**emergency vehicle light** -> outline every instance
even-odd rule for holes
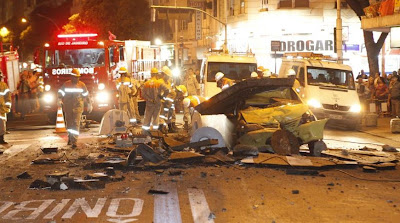
[[[93,34],[60,34],[56,36],[59,38],[72,38],[87,37],[96,37],[99,35],[97,34],[91,33]]]

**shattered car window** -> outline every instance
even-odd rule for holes
[[[258,107],[273,107],[283,105],[292,104],[296,104],[301,103],[301,102],[291,89],[292,88],[284,88],[286,89],[281,89],[270,91],[261,92],[253,95],[245,100],[245,107],[251,106]]]

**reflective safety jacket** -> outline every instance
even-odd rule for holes
[[[0,118],[6,120],[6,114],[10,112],[11,104],[11,93],[6,83],[2,81],[0,81]]]
[[[234,85],[234,81],[228,78],[223,78],[222,77],[220,86],[217,87],[219,87],[223,90],[224,90],[233,85]]]
[[[167,87],[168,91],[168,93],[164,93],[162,94],[167,96],[163,97],[164,102],[165,101],[168,101],[172,103],[174,103],[174,101],[176,97],[176,95],[175,88],[172,87],[172,83],[169,81],[167,81],[167,82],[163,79],[158,80],[160,81]]]
[[[131,81],[129,77],[122,77],[118,79],[117,78],[116,85],[118,92],[119,98],[118,96],[119,103],[127,103],[129,100],[131,92],[132,85]]]
[[[70,80],[65,82],[59,90],[58,93],[59,97],[63,99],[64,106],[71,106],[73,109],[80,108],[83,110],[84,106],[84,99],[87,99],[89,94],[85,84],[83,82],[79,81],[75,84],[73,84]]]
[[[145,102],[150,102],[155,104],[159,104],[161,103],[161,99],[163,96],[163,95],[168,93],[169,91],[167,87],[164,83],[163,81],[152,78],[144,83],[142,91],[142,97],[147,101]]]
[[[197,96],[193,95],[195,96],[189,96],[186,98],[190,99],[190,106],[188,107],[195,107],[201,103],[207,100],[206,99],[206,98],[201,96]]]

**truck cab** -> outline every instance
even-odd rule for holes
[[[332,58],[320,54],[308,53],[286,53],[283,57],[278,77],[285,78],[289,72],[294,72],[299,85],[296,90],[304,102],[308,104],[313,113],[320,119],[325,118],[329,118],[328,123],[335,125],[345,126],[351,129],[358,128],[361,120],[361,108],[359,98],[356,91],[354,78],[351,66],[340,64]]]
[[[233,80],[237,82],[250,78],[252,72],[257,70],[257,63],[256,58],[252,55],[247,54],[245,55],[226,54],[214,53],[209,54],[203,59],[201,68],[200,73],[201,95],[208,98],[213,96],[222,91],[218,88],[215,80],[215,76],[218,71],[224,73],[225,77]]]

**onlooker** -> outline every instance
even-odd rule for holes
[[[381,111],[381,105],[382,101],[386,100],[388,99],[389,91],[388,87],[387,86],[384,82],[384,79],[381,77],[382,78],[378,78],[377,82],[377,86],[375,89],[375,93],[376,105],[378,113],[382,112]]]
[[[363,69],[362,69],[359,74],[356,78],[358,81],[359,78],[366,79],[369,77],[365,74]]]
[[[393,83],[391,88],[390,89],[390,96],[389,96],[391,108],[391,113],[393,117],[400,116],[400,83],[398,75],[394,75],[392,78],[391,83]]]

